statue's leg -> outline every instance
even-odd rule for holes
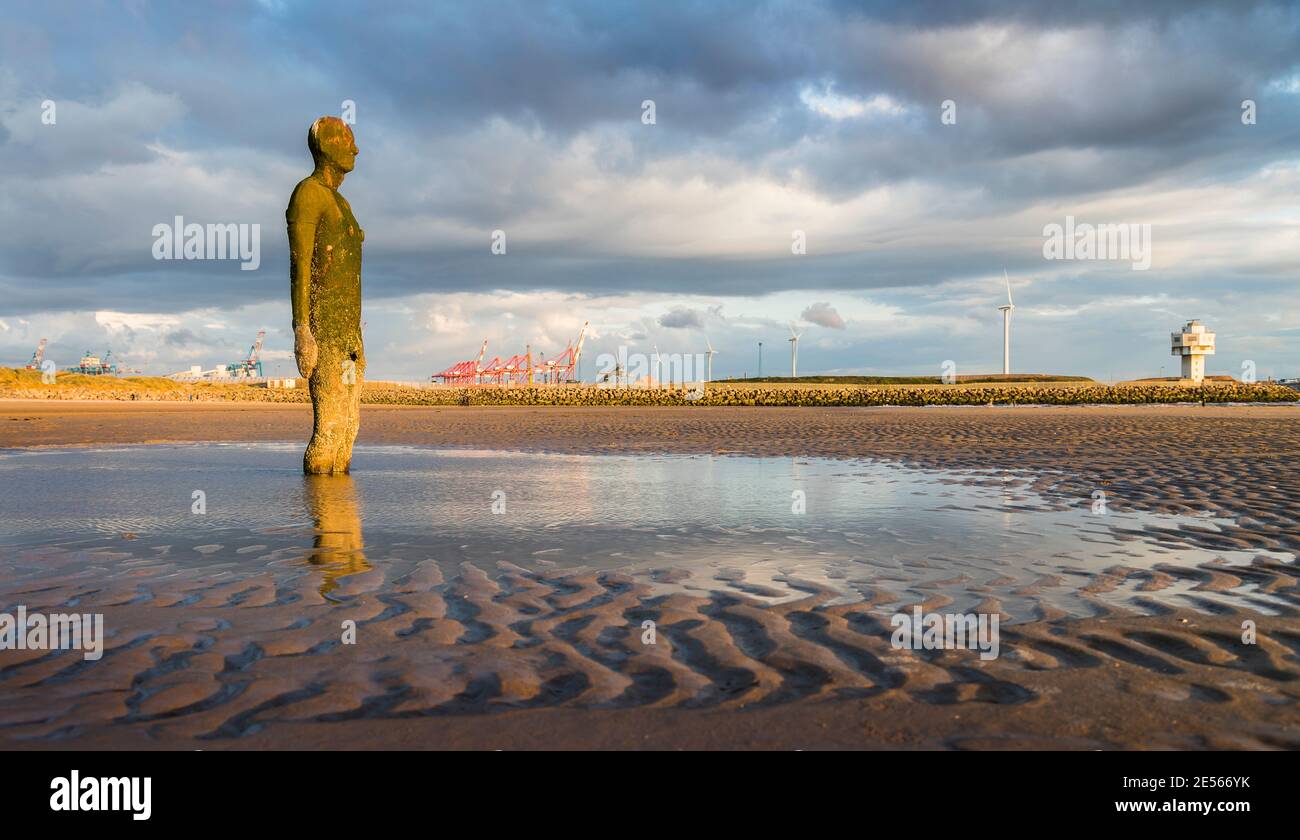
[[[321,343],[318,346],[318,363],[309,380],[309,389],[313,403],[314,423],[313,434],[304,455],[304,472],[310,474],[331,474],[346,473],[350,465],[352,446],[356,436],[359,420],[360,377],[356,366],[343,364],[352,355],[337,347]]]
[[[347,384],[348,391],[343,402],[345,410],[345,421],[340,430],[340,437],[335,454],[336,472],[349,472],[354,442],[359,431],[362,384],[364,380],[364,357],[359,353],[349,353],[345,358],[345,365],[348,360],[352,361],[353,381]]]

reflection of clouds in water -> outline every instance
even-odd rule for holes
[[[184,573],[256,575],[310,565],[313,588],[337,601],[352,591],[346,576],[370,570],[362,535],[363,518],[370,554],[382,552],[385,587],[419,564],[434,561],[451,581],[468,563],[492,578],[510,566],[549,576],[612,569],[649,582],[655,593],[727,591],[779,602],[805,598],[808,584],[831,591],[837,603],[868,601],[882,609],[937,595],[951,600],[953,611],[969,611],[990,597],[1015,619],[1034,617],[1047,605],[1073,615],[1095,615],[1098,601],[1147,609],[1152,601],[1184,606],[1219,601],[1275,613],[1280,604],[1268,588],[1272,573],[1233,572],[1238,584],[1222,587],[1218,564],[1249,568],[1261,554],[1270,562],[1289,560],[1242,544],[1232,551],[1223,534],[1206,535],[1204,519],[1117,511],[1096,517],[1088,504],[1044,497],[1030,485],[1031,474],[1001,470],[955,473],[864,461],[833,461],[804,457],[598,456],[363,446],[355,452],[360,476],[302,476],[297,445],[146,446],[0,457],[0,508],[6,515],[0,546],[51,547],[163,557]],[[207,492],[207,516],[189,514],[193,489]],[[806,514],[791,515],[791,491],[806,492]],[[507,515],[492,515],[492,492],[508,494]],[[1123,567],[1129,582],[1120,585],[1110,570]],[[12,569],[0,548],[0,579]],[[126,567],[108,564],[110,577]],[[123,542],[126,529],[139,538]]]
[[[370,570],[370,566],[365,557],[356,483],[350,475],[305,475],[303,479],[303,496],[306,508],[315,529],[312,550],[307,559],[310,564],[322,567],[324,579],[319,591],[323,597],[338,587],[337,578]]]

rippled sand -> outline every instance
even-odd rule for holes
[[[311,525],[313,552],[277,548],[278,535],[144,552],[125,537],[113,546],[28,548],[0,588],[5,604],[102,612],[114,632],[102,661],[85,663],[77,653],[0,651],[0,737],[10,746],[593,746],[1300,747],[1300,616],[1295,561],[1300,427],[1287,409],[1166,408],[969,411],[463,411],[390,410],[366,414],[370,441],[537,447],[569,451],[666,451],[865,456],[952,470],[974,485],[994,479],[973,470],[1008,469],[1048,509],[1084,506],[1100,486],[1118,511],[1226,517],[1231,524],[1128,534],[1137,543],[1171,549],[1169,562],[1113,563],[1082,580],[966,578],[935,565],[928,597],[913,583],[900,592],[886,569],[852,601],[833,580],[810,580],[776,570],[756,583],[743,567],[675,576],[671,562],[652,573],[559,568],[505,558],[491,568],[414,559],[391,564],[364,544],[361,519],[334,500]],[[982,608],[1001,609],[1015,596],[1040,608],[1002,628],[1002,657],[986,663],[970,652],[895,651],[879,607],[911,600],[935,610],[953,602],[954,591],[988,600]],[[262,408],[201,427],[148,414],[98,415],[101,437],[167,439],[180,435],[289,437],[303,417]],[[37,422],[46,443],[67,443],[84,428],[47,413]],[[177,562],[181,548],[231,562],[228,570]],[[1085,617],[1054,609],[1053,588],[1090,607]],[[1122,551],[1126,528],[1109,529],[1105,551]],[[1258,645],[1241,644],[1242,621],[1258,623]],[[343,621],[357,621],[357,645],[341,644]],[[641,643],[644,620],[657,622],[657,644]],[[1215,552],[1251,557],[1231,564],[1216,561]],[[250,557],[264,564],[263,574],[245,573]]]
[[[651,585],[614,572],[550,576],[516,569],[492,579],[471,565],[450,582],[432,561],[393,581],[380,568],[343,577],[325,599],[317,574],[304,573],[276,586],[271,576],[224,583],[205,574],[158,577],[145,564],[136,568],[146,586],[125,575],[106,586],[94,566],[26,592],[10,587],[34,609],[75,601],[77,610],[103,612],[114,634],[102,661],[85,663],[77,653],[4,652],[0,728],[9,745],[99,744],[237,747],[265,738],[280,744],[399,744],[391,725],[459,718],[466,728],[404,745],[435,746],[474,733],[477,745],[514,746],[505,738],[495,741],[475,717],[552,709],[586,710],[582,725],[570,715],[548,742],[557,746],[638,744],[640,728],[599,719],[607,710],[671,710],[676,730],[656,744],[717,744],[704,711],[734,710],[738,741],[812,746],[955,745],[997,735],[1041,745],[1297,746],[1295,705],[1300,633],[1297,621],[1258,615],[1259,644],[1240,644],[1240,617],[1176,611],[1141,618],[1117,611],[1104,618],[1044,620],[1002,628],[1001,659],[986,663],[970,652],[896,651],[870,603],[834,605],[836,593],[791,579],[807,596],[773,605],[730,593],[655,595]],[[871,727],[808,732],[810,720],[869,714]],[[642,644],[643,620],[658,623],[657,644]],[[344,620],[357,623],[357,644],[341,644]],[[1274,579],[1294,596],[1295,578],[1278,573]],[[784,730],[762,730],[774,709]],[[751,720],[760,730],[745,731],[745,714],[766,712]]]

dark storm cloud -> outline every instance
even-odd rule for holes
[[[168,333],[164,335],[163,339],[166,344],[173,347],[185,347],[198,342],[199,338],[192,330],[186,329],[180,329]]]
[[[946,0],[888,0],[866,4],[852,0],[834,0],[830,6],[847,15],[857,14],[881,20],[914,25],[954,25],[983,21],[1027,21],[1042,25],[1061,25],[1088,22],[1119,24],[1137,19],[1165,21],[1198,11],[1215,10],[1243,14],[1257,8],[1277,5],[1263,0],[1147,0],[1139,4],[1128,0],[1092,0],[1086,3],[1075,0],[1039,0],[1030,4],[1019,0],[964,0],[960,4]]]
[[[683,308],[676,308],[661,316],[658,320],[659,325],[666,328],[680,329],[687,328],[699,328],[703,326],[703,322],[700,312]]]
[[[354,2],[103,5],[52,3],[7,10],[0,52],[0,168],[9,188],[0,200],[0,290],[9,314],[96,305],[171,311],[229,301],[254,302],[284,297],[283,202],[309,165],[302,141],[311,118],[356,101],[362,156],[345,189],[367,227],[367,294],[379,298],[429,291],[553,288],[604,293],[636,290],[756,295],[781,289],[923,287],[1036,258],[990,242],[880,241],[866,230],[860,250],[792,262],[773,255],[629,256],[580,230],[520,241],[500,261],[440,230],[527,233],[554,213],[567,184],[549,169],[575,138],[592,132],[594,174],[614,178],[656,174],[663,161],[688,154],[705,160],[696,176],[719,188],[757,177],[808,188],[829,202],[847,202],[875,187],[921,185],[949,194],[930,210],[937,217],[975,220],[1047,201],[1063,207],[1090,195],[1172,178],[1220,184],[1294,153],[1300,130],[1295,96],[1268,85],[1300,68],[1300,11],[1291,3],[1109,2],[605,3],[504,2],[442,6],[392,2],[361,10]],[[148,229],[180,212],[199,222],[242,221],[262,224],[262,269],[249,273],[210,263],[158,264],[149,257]],[[882,111],[836,118],[804,104],[807,92],[861,102],[884,96]],[[46,96],[60,102],[59,125],[46,130],[33,122]],[[1243,97],[1259,101],[1260,123],[1245,129],[1238,116]],[[957,103],[957,125],[939,124],[939,104],[949,98]],[[643,99],[656,100],[656,125],[640,126]],[[640,213],[636,195],[612,212]],[[1055,218],[1029,220],[1027,233]]]

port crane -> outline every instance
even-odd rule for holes
[[[26,365],[26,369],[31,370],[39,370],[41,366],[47,342],[47,338],[41,338],[37,347],[34,351],[30,360]]]

